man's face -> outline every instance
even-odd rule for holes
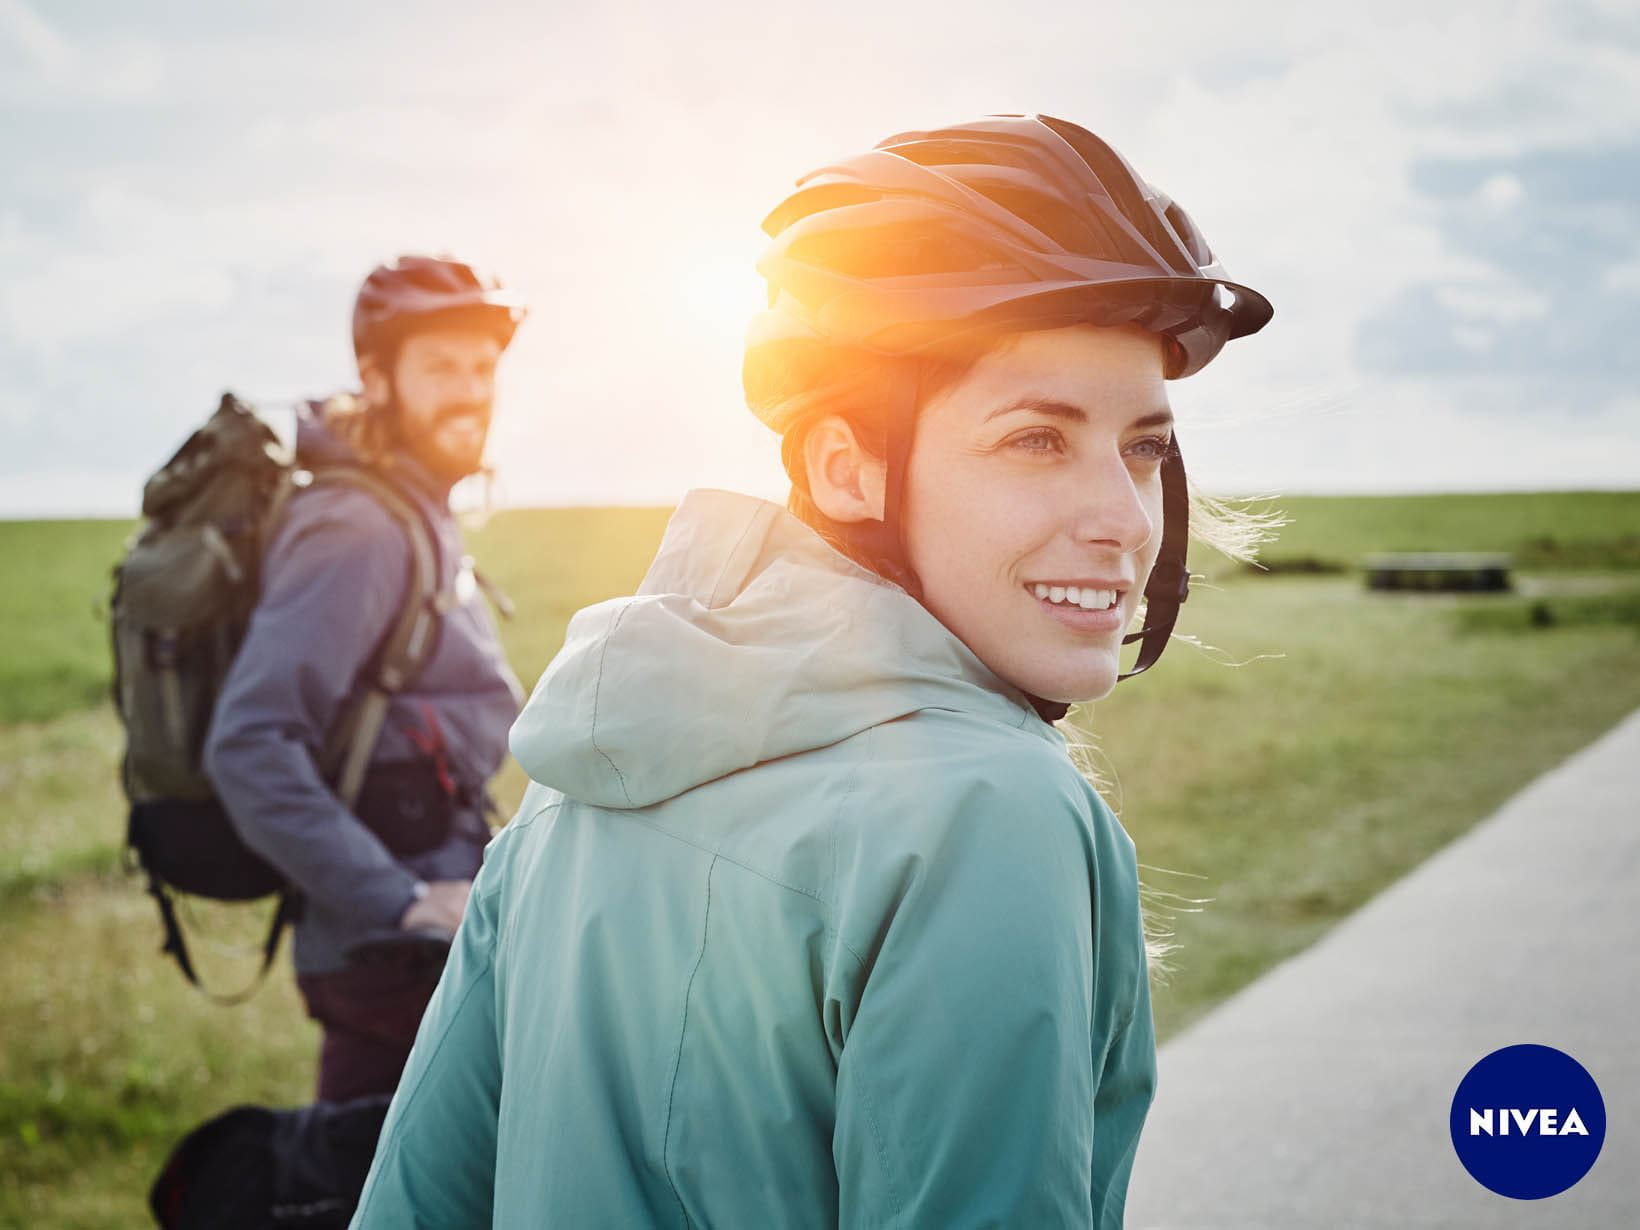
[[[480,470],[492,412],[496,367],[503,348],[494,334],[460,326],[413,332],[402,341],[390,373],[374,367],[361,369],[367,392],[375,402],[390,394],[397,404],[398,428],[405,448],[433,476],[452,483]]]

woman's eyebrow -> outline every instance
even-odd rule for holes
[[[1031,412],[1075,422],[1086,422],[1089,416],[1081,407],[1057,399],[1032,396],[1026,396],[990,412],[983,421],[987,423],[1004,415],[1017,412]],[[1156,426],[1173,426],[1175,419],[1170,409],[1161,409],[1139,417],[1128,424],[1128,430]]]
[[[988,422],[1007,414],[1018,412],[1034,412],[1057,418],[1081,422],[1087,421],[1087,415],[1080,407],[1055,399],[1027,395],[990,412],[983,421]]]

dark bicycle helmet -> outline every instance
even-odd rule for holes
[[[1041,330],[1080,324],[1141,326],[1164,339],[1168,379],[1192,375],[1213,359],[1227,341],[1259,331],[1274,313],[1263,295],[1229,278],[1185,210],[1141,179],[1115,149],[1077,124],[1043,115],[994,115],[974,122],[890,137],[869,152],[813,171],[763,221],[772,241],[757,265],[768,283],[768,305],[749,328],[743,375],[749,403],[762,420],[782,435],[828,397],[839,365],[815,357],[840,345],[883,354],[916,355],[985,331]],[[1188,491],[1177,447],[1163,465],[1164,537],[1146,591],[1146,627],[1126,640],[1144,640],[1130,677],[1152,666],[1164,650],[1187,592]],[[916,406],[909,396],[887,407],[888,483],[884,520],[898,541],[905,470]],[[794,372],[816,377],[802,396],[767,397]]]
[[[468,322],[493,332],[505,348],[526,313],[522,301],[494,277],[449,256],[400,255],[399,256],[392,264],[379,266],[368,275],[360,289],[354,306],[352,332],[356,355],[389,349],[408,333],[438,323]]]

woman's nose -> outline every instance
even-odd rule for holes
[[[1148,544],[1157,527],[1146,498],[1146,484],[1154,485],[1159,493],[1160,476],[1134,474],[1119,454],[1114,452],[1077,477],[1076,509],[1072,532],[1077,541],[1110,546],[1124,553],[1137,552]]]

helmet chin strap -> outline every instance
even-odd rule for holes
[[[1145,589],[1146,608],[1145,625],[1140,631],[1124,637],[1123,644],[1142,641],[1138,657],[1132,669],[1118,676],[1118,681],[1132,678],[1153,666],[1165,649],[1176,623],[1180,607],[1188,597],[1189,574],[1186,559],[1188,544],[1189,499],[1184,466],[1176,435],[1162,466],[1163,502],[1163,531],[1162,542]]]
[[[904,497],[911,449],[915,433],[917,411],[921,400],[921,379],[914,366],[904,377],[887,418],[883,523],[893,562],[900,575],[891,577],[921,604],[923,600],[923,589],[920,579],[911,565],[904,534]]]

